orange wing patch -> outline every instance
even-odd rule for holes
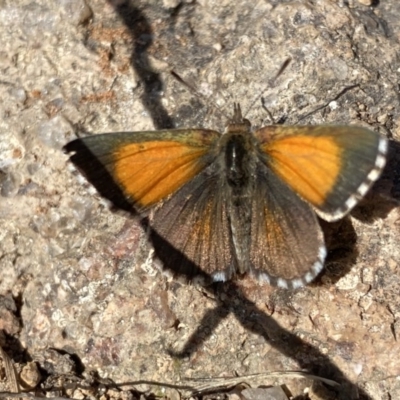
[[[190,180],[204,168],[204,164],[200,160],[207,152],[208,148],[188,146],[182,143],[175,141],[146,141],[138,143],[125,144],[116,149],[114,153],[114,177],[123,190],[125,194],[131,197],[137,206],[145,208],[152,206],[174,192]]]
[[[268,154],[269,165],[274,172],[304,199],[317,206],[322,206],[335,185],[342,168],[342,160],[343,150],[338,145],[334,137],[320,136],[310,136],[297,134],[268,142],[261,146],[261,149]]]

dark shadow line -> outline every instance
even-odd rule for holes
[[[194,351],[204,343],[206,338],[210,337],[221,321],[227,317],[232,311],[231,309],[224,307],[220,303],[220,305],[211,310],[208,310],[204,315],[198,325],[199,327],[190,337],[187,341],[184,347],[181,351],[176,351],[168,348],[168,354],[174,357],[178,358],[182,358],[186,356],[194,353]]]
[[[151,70],[150,63],[147,53],[153,42],[153,31],[149,22],[144,14],[138,7],[134,6],[132,1],[126,1],[120,4],[115,4],[115,2],[108,0],[128,29],[132,38],[133,48],[131,59],[131,64],[138,76],[140,82],[143,86],[143,93],[141,96],[141,100],[144,106],[148,111],[156,129],[170,129],[174,127],[173,121],[162,104],[161,99],[163,88],[163,83],[160,74]]]
[[[338,382],[340,386],[335,388],[329,387],[330,390],[336,392],[337,400],[344,400],[357,399],[372,400],[368,394],[347,379],[343,373],[327,356],[323,354],[317,349],[283,328],[271,317],[267,315],[257,307],[255,303],[246,298],[239,287],[234,282],[228,282],[230,295],[222,304],[222,302],[214,309],[207,312],[202,319],[197,329],[192,334],[181,351],[177,352],[173,350],[169,349],[169,354],[178,358],[184,358],[191,354],[205,342],[211,334],[212,329],[209,330],[210,334],[205,337],[203,326],[216,326],[215,322],[224,318],[232,312],[240,324],[247,330],[262,337],[273,347],[277,349],[287,357],[297,361],[302,371]],[[233,307],[232,296],[241,307]],[[316,393],[318,393],[318,388],[316,388]]]

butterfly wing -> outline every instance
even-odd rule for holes
[[[164,266],[180,274],[190,277],[198,274],[197,267],[217,281],[229,279],[234,272],[234,267],[231,248],[231,238],[229,229],[227,204],[223,187],[223,180],[215,162],[208,167],[181,188],[160,207],[156,209],[150,223],[155,233],[151,237],[158,257],[163,261]]]
[[[149,214],[150,234],[157,255],[167,269],[188,277],[212,274],[216,280],[222,280],[232,273],[232,262],[226,205],[217,167],[213,162],[217,156],[215,144],[221,136],[218,132],[206,130],[175,130],[152,132],[126,132],[97,135],[73,141],[65,146],[66,151],[76,153],[71,156],[71,161],[82,171],[101,193],[116,205],[131,211],[133,206],[139,212],[153,211]],[[226,268],[227,273],[223,273],[219,271]]]
[[[320,216],[327,221],[334,221],[341,218],[349,212],[366,193],[372,184],[379,176],[385,164],[388,141],[374,132],[364,128],[348,126],[268,126],[257,130],[254,134],[260,143],[261,156],[270,169],[305,200],[312,204]]]
[[[220,136],[218,132],[207,130],[194,129],[190,130],[173,130],[146,132],[125,132],[96,135],[72,141],[65,146],[66,152],[76,152],[71,157],[71,161],[81,170],[96,187],[102,195],[108,198],[115,203],[121,203],[125,209],[134,206],[136,210],[140,212],[145,211],[157,204],[175,192],[205,168],[214,158],[210,151]]]
[[[317,274],[322,270],[326,253],[323,236],[314,211],[310,205],[294,194],[290,187],[276,175],[272,173],[265,164],[260,161],[257,168],[255,192],[252,198],[251,246],[250,253],[252,273],[270,284],[286,288],[297,288],[304,285],[314,279]]]

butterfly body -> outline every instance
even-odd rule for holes
[[[155,233],[155,249],[174,271],[190,277],[194,272],[194,265],[216,280],[226,280],[237,274],[250,273],[274,285],[289,288],[297,288],[311,281],[322,269],[326,254],[323,235],[316,214],[329,221],[337,220],[347,214],[365,194],[374,181],[378,178],[385,163],[387,141],[372,131],[362,128],[343,126],[269,126],[252,131],[249,121],[242,117],[239,106],[235,105],[234,114],[224,133],[204,129],[170,130],[154,132],[125,132],[97,135],[73,141],[66,146],[66,150],[75,152],[71,159],[83,172],[100,182],[108,175],[115,184],[115,189],[100,191],[112,200],[117,189],[135,210],[145,216],[152,209],[151,226]],[[95,159],[100,170],[95,169],[88,159]]]

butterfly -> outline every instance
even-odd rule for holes
[[[387,139],[368,129],[352,126],[294,126],[272,125],[252,131],[250,122],[242,116],[240,106],[234,103],[234,113],[223,134],[213,130],[201,129],[179,129],[155,131],[108,133],[77,139],[67,144],[64,150],[75,153],[70,158],[84,173],[104,185],[106,174],[115,184],[106,190],[110,199],[121,193],[127,205],[143,216],[150,215],[151,228],[174,250],[168,260],[176,272],[191,276],[194,265],[216,281],[225,281],[237,275],[249,273],[270,284],[285,288],[298,288],[312,281],[322,271],[327,253],[321,228],[317,216],[327,221],[336,221],[349,213],[379,177],[385,164],[388,145]]]

